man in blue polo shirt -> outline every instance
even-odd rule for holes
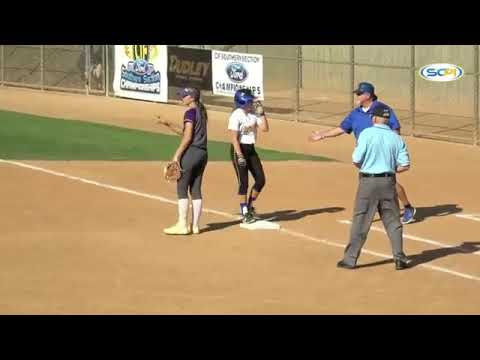
[[[379,101],[372,84],[365,82],[361,82],[358,87],[354,92],[357,96],[357,102],[358,106],[346,117],[338,127],[329,130],[321,131],[314,131],[310,137],[310,141],[319,141],[327,138],[334,137],[347,133],[348,134],[353,133],[357,140],[364,129],[369,128],[373,126],[372,117],[373,112],[377,106],[386,106],[390,111],[390,117],[386,123],[391,129],[400,134],[400,124],[395,114],[391,108]],[[404,213],[402,219],[402,224],[407,224],[413,221],[416,210],[411,204],[402,185],[397,182],[396,189],[400,200],[404,206]]]
[[[401,137],[397,134],[386,124],[391,115],[390,109],[384,105],[379,105],[372,111],[374,126],[366,129],[360,135],[352,157],[354,165],[360,169],[358,187],[353,215],[350,240],[345,250],[344,258],[337,264],[339,268],[354,269],[368,234],[374,215],[378,211],[391,243],[396,270],[402,270],[408,267],[409,260],[403,251],[403,232],[395,187],[396,179],[396,173],[407,171],[411,165],[407,148]]]

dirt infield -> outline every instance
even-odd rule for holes
[[[369,265],[352,272],[335,268],[348,239],[349,225],[356,186],[356,171],[350,163],[353,139],[345,136],[318,144],[308,144],[305,137],[318,126],[271,120],[272,132],[261,137],[260,144],[268,148],[328,156],[341,161],[313,163],[309,162],[265,163],[267,186],[258,206],[261,213],[277,217],[282,231],[249,231],[240,228],[236,219],[235,175],[229,163],[210,162],[205,176],[204,191],[206,212],[201,220],[207,230],[198,236],[170,237],[163,235],[162,229],[175,221],[175,187],[161,180],[161,162],[54,162],[42,161],[0,162],[1,229],[0,314],[48,313],[137,314],[261,314],[386,314],[480,314],[480,214],[480,190],[480,151],[470,146],[409,138],[405,138],[412,154],[413,169],[399,178],[419,212],[419,222],[404,226],[406,251],[419,264],[408,271],[396,272],[389,260],[390,248],[381,223],[375,222],[359,264]],[[0,108],[48,116],[94,121],[159,132],[168,131],[155,124],[155,115],[180,120],[182,107],[91,96],[45,93],[20,89],[0,89]],[[226,113],[210,112],[209,134],[212,140],[228,140],[225,130]]]

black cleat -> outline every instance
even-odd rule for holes
[[[256,220],[253,216],[251,212],[247,212],[243,217],[242,223],[243,222],[245,224],[250,224],[255,222]]]
[[[396,259],[395,262],[395,269],[398,270],[403,270],[408,268],[409,266],[409,261],[406,259]]]
[[[356,265],[350,265],[346,263],[342,260],[337,263],[337,267],[339,268],[350,269],[355,269],[356,267]]]
[[[261,220],[261,219],[256,212],[256,209],[253,207],[251,207],[250,210],[250,212],[253,218],[257,220]]]

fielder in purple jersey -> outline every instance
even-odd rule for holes
[[[177,183],[178,209],[178,220],[176,224],[168,228],[164,229],[165,233],[171,235],[179,235],[200,234],[199,220],[202,212],[202,194],[201,189],[204,172],[208,162],[207,141],[207,126],[208,118],[206,108],[200,100],[200,91],[195,88],[187,88],[182,89],[179,94],[182,103],[189,108],[185,113],[183,119],[183,128],[177,129],[177,133],[182,136],[181,142],[173,157],[172,161],[179,162],[182,169],[182,174]],[[192,223],[188,225],[189,194],[192,200]],[[169,122],[163,122],[165,125],[172,126]]]

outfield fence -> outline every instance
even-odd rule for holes
[[[367,81],[374,83],[380,100],[392,106],[401,121],[404,134],[468,144],[479,145],[479,75],[479,45],[288,45],[169,45],[174,46],[231,51],[264,55],[264,69],[265,107],[274,117],[290,121],[314,123],[329,126],[336,126],[355,105],[352,91],[358,82]],[[113,96],[114,45],[0,45],[0,85],[5,86],[27,87],[46,91],[50,90],[81,93],[87,95]],[[420,68],[431,63],[446,63],[458,65],[464,69],[464,76],[455,82],[433,82],[422,79],[418,74]],[[231,99],[204,91],[204,101],[209,107],[226,111],[231,109]],[[177,88],[169,87],[169,97],[173,102]]]

